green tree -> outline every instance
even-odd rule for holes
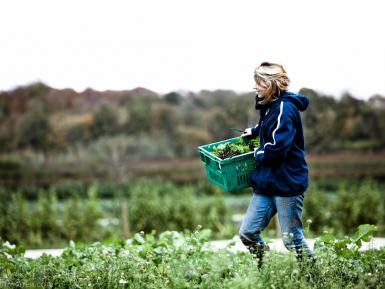
[[[303,118],[304,132],[306,141],[305,143],[309,151],[316,152],[324,152],[338,147],[338,134],[335,129],[337,120],[336,101],[333,97],[319,95],[316,91],[306,88],[302,88],[299,93],[308,96],[310,101],[308,108],[303,113]]]
[[[231,121],[226,113],[223,109],[217,108],[215,108],[210,111],[210,114],[208,114],[207,123],[207,127],[209,132],[213,137],[213,139],[218,140],[222,140],[227,139],[233,137],[233,132],[228,129],[228,128],[232,127]]]
[[[69,128],[66,134],[66,138],[68,142],[72,144],[80,141],[81,142],[88,142],[91,138],[92,137],[91,132],[89,127],[83,124],[79,123]]]
[[[39,110],[34,110],[27,113],[22,120],[19,134],[19,138],[18,143],[20,147],[27,147],[29,146],[36,150],[40,150],[42,151],[47,149],[49,144],[48,139],[48,135],[51,129],[49,124],[48,117],[45,113]]]
[[[94,122],[91,129],[93,137],[97,138],[104,135],[112,135],[118,132],[118,120],[116,115],[113,110],[106,105],[102,105],[96,112]]]
[[[149,132],[151,128],[151,122],[150,115],[152,103],[144,100],[137,100],[127,106],[128,114],[128,120],[125,125],[125,132],[129,134],[133,134],[144,133]]]
[[[179,94],[175,92],[170,92],[164,96],[165,101],[170,104],[177,105],[182,101],[182,96]]]

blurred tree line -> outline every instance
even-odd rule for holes
[[[254,108],[254,92],[238,94],[230,90],[202,91],[197,93],[187,92],[170,92],[162,96],[143,87],[125,91],[96,91],[89,89],[79,93],[71,89],[58,90],[41,83],[35,83],[27,86],[22,86],[10,91],[0,92],[0,153],[16,152],[27,149],[52,154],[63,152],[76,146],[102,146],[116,152],[120,156],[147,158],[190,157],[195,156],[197,146],[237,136],[227,128],[234,127],[242,129],[256,124],[260,117]],[[383,149],[385,144],[385,97],[376,94],[366,101],[360,100],[345,92],[338,100],[334,96],[323,95],[311,89],[303,88],[299,92],[310,98],[310,105],[303,115],[307,152],[322,153],[341,151],[375,151]]]

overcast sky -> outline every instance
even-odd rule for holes
[[[6,90],[35,81],[42,81],[56,88],[72,87],[79,92],[89,87],[99,90],[111,89],[118,90],[142,86],[164,94],[173,90],[230,89],[240,92],[251,91],[253,84],[253,69],[262,61],[271,61],[283,64],[292,80],[290,89],[295,91],[302,87],[309,87],[338,97],[343,91],[349,91],[358,98],[367,98],[376,93],[385,95],[385,16],[382,1],[305,1],[256,1],[196,0],[192,1],[176,0],[128,0],[124,1],[40,0],[1,0],[0,5],[0,90]]]

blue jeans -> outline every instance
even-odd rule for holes
[[[301,259],[303,249],[309,257],[312,256],[312,252],[305,242],[303,232],[303,226],[301,220],[304,194],[291,197],[287,197],[271,196],[258,194],[254,193],[239,231],[240,238],[244,245],[250,249],[251,248],[256,245],[266,245],[260,235],[260,234],[267,226],[274,215],[278,213],[279,224],[280,224],[283,243],[288,250],[295,250],[298,256],[299,252],[301,252]]]

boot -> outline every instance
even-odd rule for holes
[[[305,251],[307,255],[308,264],[310,261],[310,265],[313,266],[314,266],[316,262],[316,258],[313,254],[309,249],[310,248],[304,247],[297,247],[299,248],[295,248],[296,254],[296,258],[298,262],[298,263],[302,264],[303,262],[303,252]]]
[[[302,273],[306,277],[307,281],[310,281],[311,279],[315,279],[319,273],[316,264],[316,258],[313,254],[308,248],[302,248],[297,248],[295,249],[296,253],[296,258],[300,269]],[[306,252],[307,258],[304,259],[303,252]]]
[[[248,248],[250,252],[257,261],[258,263],[258,267],[259,269],[262,267],[263,263],[263,258],[265,254],[265,252],[269,250],[269,246],[263,243],[256,243],[252,245],[248,247]]]

